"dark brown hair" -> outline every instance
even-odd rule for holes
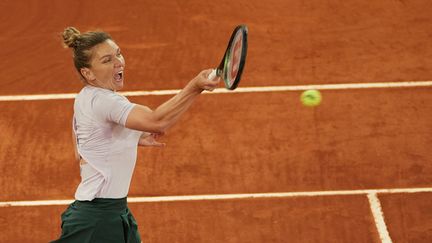
[[[83,68],[89,68],[92,55],[91,48],[109,39],[113,40],[108,33],[101,31],[92,31],[81,34],[80,31],[73,27],[66,27],[62,35],[65,48],[73,48],[73,58],[75,67],[79,74],[82,76],[80,69]]]

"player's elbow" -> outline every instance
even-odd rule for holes
[[[150,132],[154,133],[158,133],[161,134],[165,133],[169,126],[169,123],[163,120],[159,120],[154,123]]]
[[[139,129],[146,132],[157,133],[165,133],[168,128],[169,128],[171,124],[168,119],[164,119],[164,117],[160,117],[153,113],[149,118],[149,119],[145,121],[143,119],[142,124],[142,129]]]
[[[170,125],[169,120],[159,114],[152,111],[146,107],[136,106],[130,113],[126,121],[125,126],[128,128],[141,131],[153,133],[164,133]]]

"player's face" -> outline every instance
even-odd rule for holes
[[[92,55],[90,65],[92,66],[88,70],[87,75],[84,75],[89,83],[96,86],[103,88],[109,89],[115,91],[123,88],[125,60],[120,51],[120,49],[114,41],[108,39],[104,42],[93,47],[92,50]]]

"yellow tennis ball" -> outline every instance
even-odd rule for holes
[[[301,95],[300,99],[303,105],[305,106],[312,107],[317,106],[321,103],[322,99],[321,93],[317,90],[305,90]]]

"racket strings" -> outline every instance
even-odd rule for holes
[[[234,44],[230,50],[228,64],[228,79],[231,86],[235,80],[237,76],[240,64],[241,59],[242,47],[243,43],[242,42],[242,35],[241,33],[235,36]]]

